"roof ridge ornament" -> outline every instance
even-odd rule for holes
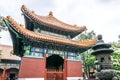
[[[33,13],[34,13],[34,11],[30,11]]]
[[[72,25],[76,27],[77,25],[76,24]]]
[[[53,12],[51,10],[49,13],[49,16],[53,16]]]
[[[21,27],[24,27],[24,25],[20,24]]]

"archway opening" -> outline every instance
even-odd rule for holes
[[[46,63],[46,67],[48,71],[62,71],[63,69],[64,60],[61,56],[53,54],[54,55],[52,55],[48,57],[47,56]]]
[[[18,76],[19,69],[15,68],[10,68],[6,70],[7,74],[7,77],[11,80],[15,80],[19,77]]]

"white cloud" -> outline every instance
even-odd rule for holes
[[[120,1],[116,0],[117,1],[113,0],[106,0],[104,3],[103,0],[96,0],[98,1],[92,0],[75,0],[77,1],[69,0],[65,0],[65,2],[64,3],[60,3],[60,1],[56,0],[57,7],[58,9],[56,10],[57,16],[58,17],[64,21],[68,22],[69,23],[73,24],[77,23],[76,24],[81,26],[82,25],[86,25],[88,29],[89,30],[93,30],[98,34],[102,34],[106,42],[115,41],[119,40],[118,39],[118,35],[120,34],[119,32],[119,28],[120,22],[119,24],[120,19],[119,14],[120,14],[119,7],[120,9],[120,5],[118,5],[118,3],[120,4]]]
[[[12,45],[11,37],[10,36],[9,32],[4,31],[3,30],[0,34],[2,38],[0,38],[0,44],[11,45]]]
[[[40,15],[48,15],[48,13],[51,9],[53,11],[53,15],[64,22],[71,24],[76,24],[80,26],[86,25],[88,29],[88,31],[93,30],[98,34],[102,34],[104,38],[103,38],[106,42],[117,41],[118,39],[118,35],[120,34],[119,29],[120,31],[120,15],[120,0],[62,0],[64,1],[58,0],[49,1],[47,0],[12,0],[2,0],[0,4],[0,7],[1,15],[5,15],[3,16],[9,15],[13,17],[17,22],[22,23],[23,23],[23,16],[22,18],[20,8],[23,3],[31,10],[35,10],[33,11]]]

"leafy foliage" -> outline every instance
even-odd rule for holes
[[[92,50],[91,49],[81,54],[83,62],[84,70],[84,71],[87,75],[88,76],[89,76],[89,72],[91,68],[95,68],[94,61],[96,60],[95,57],[96,56],[91,55]]]
[[[93,30],[87,33],[86,31],[84,31],[86,32],[79,35],[78,36],[76,39],[79,40],[89,40],[95,38],[96,36],[95,32]]]
[[[3,22],[3,18],[4,17],[0,16],[0,32],[3,30],[7,30],[6,26],[5,28],[5,23]],[[0,60],[1,58],[1,54],[2,50],[0,50]],[[1,35],[0,37],[1,39]]]
[[[3,18],[4,17],[0,16],[0,33],[2,29],[3,30],[7,30],[6,26],[5,28],[5,23],[3,22]]]
[[[120,76],[120,40],[116,43],[112,43],[112,48],[114,51],[114,52],[111,57],[112,61],[113,69],[115,69],[117,73],[117,76]]]
[[[95,58],[93,55],[91,55],[92,50],[90,48],[89,50],[81,54],[81,57],[83,62],[84,70],[85,74],[89,75],[89,72],[87,72],[91,69],[89,68],[94,68],[94,64]],[[90,32],[87,33],[87,32],[81,34],[75,39],[80,40],[89,40],[97,37],[96,36],[96,35],[94,31],[90,31]]]

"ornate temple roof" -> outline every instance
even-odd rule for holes
[[[23,14],[27,15],[27,16],[41,24],[55,29],[64,31],[69,32],[79,33],[84,31],[85,29],[86,31],[86,27],[85,26],[81,27],[76,25],[71,25],[63,22],[59,20],[53,16],[52,12],[50,12],[48,16],[40,16],[36,14],[32,11],[31,11],[28,9],[23,5],[21,8],[21,9],[23,13]]]
[[[78,41],[74,40],[73,40],[62,38],[51,36],[44,34],[33,32],[29,30],[24,28],[23,25],[17,24],[12,18],[8,16],[9,17],[4,18],[5,23],[6,22],[9,22],[14,29],[16,31],[26,37],[33,40],[39,41],[43,41],[55,43],[57,44],[68,45],[81,48],[85,48],[90,47],[95,44],[97,40],[95,39],[87,41],[89,40]]]

